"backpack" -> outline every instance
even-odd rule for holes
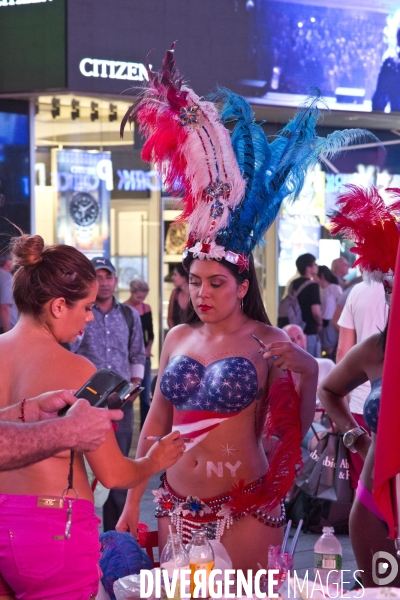
[[[305,323],[302,317],[302,313],[298,298],[299,294],[310,284],[314,282],[311,280],[307,280],[301,284],[299,288],[295,291],[293,289],[293,283],[290,285],[288,295],[279,302],[278,311],[278,325],[282,327],[288,324],[297,324],[304,332]]]
[[[130,349],[134,324],[134,320],[132,311],[128,306],[121,303],[120,306],[123,315],[129,330],[129,347]]]

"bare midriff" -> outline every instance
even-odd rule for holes
[[[194,495],[205,498],[229,492],[233,484],[242,479],[248,484],[266,474],[268,467],[268,462],[260,441],[256,439],[255,425],[256,413],[258,405],[254,402],[239,414],[230,418],[208,433],[207,437],[196,445],[182,457],[182,459],[167,471],[167,480],[176,493],[183,496]]]

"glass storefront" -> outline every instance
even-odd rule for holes
[[[157,177],[140,158],[140,148],[134,144],[134,129],[127,127],[124,138],[120,140],[119,123],[131,102],[86,96],[58,95],[39,97],[36,104],[35,131],[35,214],[33,231],[43,236],[46,243],[66,243],[74,245],[91,257],[95,255],[109,256],[117,268],[118,280],[117,296],[122,302],[129,297],[129,283],[134,279],[143,279],[148,282],[150,290],[147,300],[153,311],[155,332],[154,357],[153,365],[157,367],[161,329],[160,318],[163,293],[161,282],[161,187]]]

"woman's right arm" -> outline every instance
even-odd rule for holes
[[[144,439],[149,436],[160,436],[170,432],[172,428],[173,409],[171,403],[167,401],[161,392],[160,387],[160,382],[161,376],[167,366],[170,354],[170,350],[175,344],[175,340],[178,338],[180,327],[169,332],[165,340],[160,359],[159,376],[151,405],[140,435],[136,455],[138,457],[144,456],[154,442]],[[148,480],[142,484],[128,491],[127,498],[124,509],[115,529],[121,531],[130,532],[136,537],[140,513],[140,502],[144,492],[148,484]]]
[[[148,415],[142,429],[139,440],[136,455],[138,457],[143,457],[155,442],[144,439],[148,436],[159,436],[164,435],[171,430],[172,420],[165,414],[171,412],[171,418],[172,414],[171,406],[165,407],[166,400],[162,396],[160,390],[156,389]],[[140,502],[149,482],[149,477],[142,484],[129,490],[125,506],[115,530],[122,531],[127,531],[136,536],[140,513]],[[159,384],[157,381],[157,388]]]

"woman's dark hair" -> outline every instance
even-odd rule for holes
[[[174,265],[174,270],[176,270],[180,276],[184,277],[187,281],[189,276],[188,273],[182,264],[183,263],[176,263],[178,264]]]
[[[339,282],[337,278],[331,271],[327,266],[323,265],[318,267],[318,275],[319,277],[323,276],[326,281],[331,284],[339,284]]]
[[[253,319],[269,325],[271,324],[264,306],[258,283],[254,265],[254,260],[252,255],[249,256],[249,270],[246,270],[239,274],[237,266],[222,259],[221,264],[230,271],[236,280],[238,285],[242,284],[245,280],[249,280],[249,287],[247,292],[243,299],[243,313]],[[190,304],[189,304],[186,310],[183,322],[189,324],[200,322],[200,319]],[[189,254],[184,261],[184,265],[187,269],[189,274],[191,262],[198,259],[193,259],[193,255]]]
[[[66,245],[55,245],[45,246],[42,238],[38,235],[23,235],[12,238],[10,248],[13,255],[13,268],[17,270],[14,275],[13,288],[14,299],[19,312],[37,317],[42,315],[45,304],[50,300],[61,297],[65,299],[67,306],[71,306],[88,295],[91,286],[96,280],[96,271],[88,258],[74,247]]]

